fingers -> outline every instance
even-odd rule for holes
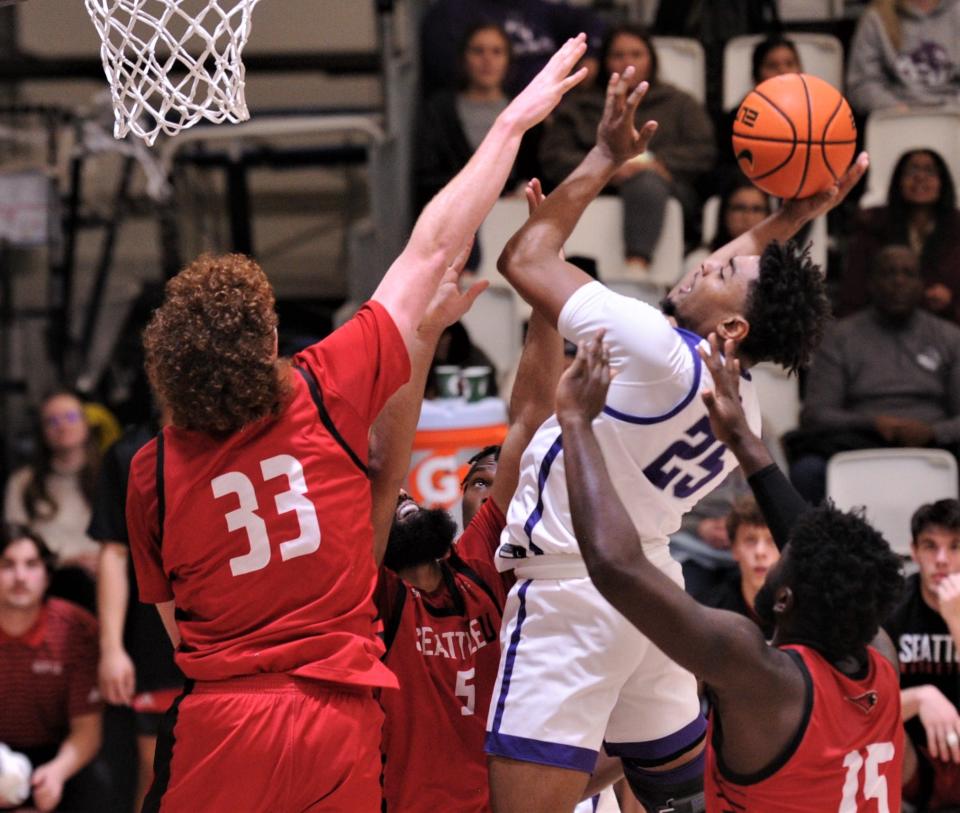
[[[589,72],[588,67],[583,67],[562,81],[560,85],[561,92],[565,94],[571,89],[582,82],[587,76]]]
[[[640,103],[646,94],[649,88],[649,83],[646,81],[641,81],[628,96],[626,102],[626,111],[632,115],[637,109]]]
[[[606,93],[603,115],[603,119],[609,120],[613,113],[616,102],[616,90],[620,80],[620,75],[614,71],[609,78]]]
[[[586,33],[580,33],[575,37],[568,39],[560,49],[554,54],[549,63],[551,67],[556,69],[558,73],[565,76],[587,51]]]
[[[490,280],[481,280],[472,284],[464,295],[467,305],[466,310],[470,309],[481,294],[490,287]]]
[[[658,122],[651,120],[645,123],[639,132],[637,148],[638,153],[646,152],[650,141],[655,134],[658,128]]]
[[[525,189],[525,194],[527,201],[529,214],[532,215],[543,201],[545,197],[542,190],[542,186],[538,178],[534,178],[530,180]]]
[[[839,180],[836,186],[836,195],[842,200],[850,191],[863,177],[869,167],[869,155],[864,151],[859,154],[853,164],[849,167],[847,171]]]

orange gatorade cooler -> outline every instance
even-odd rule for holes
[[[448,510],[460,522],[460,484],[468,469],[467,461],[485,446],[502,443],[507,431],[507,407],[502,399],[490,397],[471,403],[462,398],[424,401],[413,447],[407,490],[418,503],[427,507],[441,507]]]

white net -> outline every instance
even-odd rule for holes
[[[215,123],[246,121],[249,117],[244,94],[244,69],[241,52],[250,34],[252,12],[259,0],[85,0],[86,7],[102,39],[101,53],[107,78],[110,83],[116,120],[113,134],[121,139],[130,131],[152,145],[161,132],[171,136],[203,120]]]

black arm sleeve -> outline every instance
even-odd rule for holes
[[[778,549],[782,550],[787,543],[791,529],[798,518],[811,507],[796,490],[776,464],[771,464],[748,477],[748,482],[762,511]]]

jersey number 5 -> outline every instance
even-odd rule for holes
[[[846,754],[843,763],[846,773],[841,802],[838,813],[855,813],[859,810],[856,797],[860,786],[859,775],[862,767],[864,772],[862,789],[864,800],[876,799],[878,813],[890,813],[887,780],[879,771],[879,766],[892,760],[896,753],[892,742],[872,743],[866,747],[867,755],[865,761],[859,751],[852,751]]]
[[[229,559],[232,576],[238,576],[264,569],[271,559],[271,546],[265,522],[255,513],[259,507],[255,488],[250,478],[240,472],[234,471],[218,476],[210,482],[216,499],[235,493],[239,500],[239,507],[225,515],[229,531],[246,530],[250,548],[248,553]],[[279,544],[282,561],[314,553],[320,547],[321,535],[314,504],[306,498],[307,488],[301,463],[291,455],[279,455],[261,461],[260,466],[264,482],[283,476],[287,478],[290,489],[276,495],[275,502],[278,513],[296,512],[300,530],[299,536]]]

